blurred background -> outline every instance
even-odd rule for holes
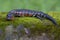
[[[7,12],[13,9],[19,9],[17,8],[22,9],[28,9],[37,10],[45,12],[53,11],[58,12],[60,11],[60,0],[0,0],[0,12]]]

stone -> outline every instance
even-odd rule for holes
[[[2,36],[5,34],[3,32],[0,28],[0,40],[2,40]]]
[[[24,28],[23,24],[19,24],[21,25],[18,25],[16,29],[18,32],[22,30],[24,30]]]
[[[13,25],[8,25],[5,29],[5,40],[12,40],[13,29]]]
[[[19,40],[18,35],[14,33],[13,32],[12,39],[15,40]]]
[[[24,28],[25,32],[27,36],[30,36],[31,32],[29,28]]]
[[[3,32],[0,28],[0,37],[3,33]]]
[[[21,25],[18,25],[16,29],[17,33],[18,39],[21,39],[19,38],[25,35],[22,33],[24,31],[24,27],[23,24],[19,24]]]

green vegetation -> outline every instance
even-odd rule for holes
[[[42,20],[32,17],[15,17],[15,20],[13,21],[6,21],[6,18],[7,12],[4,12],[0,13],[0,29],[4,30],[6,26],[11,25],[9,24],[13,24],[16,28],[19,24],[22,24],[26,27],[30,28],[32,33],[36,33],[36,32],[40,33],[44,32],[48,34],[50,37],[53,33],[55,37],[55,40],[58,40],[60,36],[60,27],[58,27],[54,26],[51,22],[47,20],[46,22],[46,20],[40,21]],[[56,13],[52,12],[47,13],[52,16],[54,19],[55,17],[55,21],[56,20],[58,24],[60,24],[60,20],[58,16],[59,13],[54,12]],[[48,25],[46,25],[47,22]],[[44,23],[45,23],[45,24],[44,25]],[[32,27],[33,26],[35,27]]]
[[[0,0],[0,12],[6,12],[7,11],[8,12],[10,10],[19,8],[18,9],[20,8],[21,9],[26,9],[39,10],[45,12],[53,11],[58,12],[60,12],[60,0],[36,0],[38,1],[34,0]]]
[[[50,15],[56,20],[59,26],[60,26],[60,13],[57,12],[60,12],[60,0],[36,0],[38,1],[34,0],[0,0],[0,29],[4,30],[6,26],[11,25],[9,24],[13,24],[16,28],[17,25],[22,24],[26,27],[30,27],[31,29],[31,30],[33,34],[33,30],[35,34],[36,30],[37,31],[41,33],[41,32],[45,32],[49,35],[50,35],[54,34],[55,36],[55,40],[60,40],[59,37],[60,39],[60,27],[58,27],[54,26],[51,22],[47,20],[48,21],[44,20],[43,21],[42,23],[41,20],[38,19],[33,17],[22,17],[18,18],[18,17],[14,19],[16,20],[12,21],[6,21],[6,16],[8,11],[14,9],[26,9],[37,10],[42,11],[49,14]],[[32,26],[34,26],[34,28],[31,28]],[[49,25],[44,24],[47,23]],[[51,11],[53,12],[50,12]]]

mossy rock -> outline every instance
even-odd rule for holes
[[[59,37],[60,37],[60,28],[53,25],[50,21],[47,20],[47,21],[45,21],[44,20],[42,21],[39,19],[34,17],[16,17],[14,21],[8,21],[6,20],[6,15],[7,15],[7,13],[2,14],[0,13],[0,15],[1,17],[0,17],[0,29],[5,30],[5,27],[12,24],[14,25],[14,27],[17,27],[18,25],[23,24],[24,26],[27,27],[31,29],[31,31],[34,34],[34,33],[38,32],[38,33],[43,33],[44,32],[47,33],[50,36],[50,35],[54,34],[55,37],[55,40],[59,40]],[[58,20],[56,19],[57,20],[57,22],[60,22],[60,21],[59,21],[60,19]],[[43,23],[46,22],[48,25],[45,24]],[[60,24],[60,23],[57,23]],[[56,18],[56,17],[55,17]]]

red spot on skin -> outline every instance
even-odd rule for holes
[[[12,22],[14,20],[14,16],[12,16],[11,18]]]
[[[25,12],[24,16],[28,16],[30,14],[26,13]]]
[[[29,15],[29,16],[33,16],[31,12]]]
[[[15,12],[16,15],[18,15],[18,12]]]
[[[28,16],[28,13],[27,10],[24,14],[24,16]]]
[[[18,12],[20,13],[20,16],[24,15],[21,13],[23,12]]]

